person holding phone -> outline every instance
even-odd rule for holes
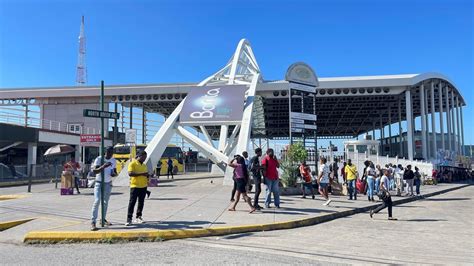
[[[145,151],[141,151],[138,155],[136,159],[131,162],[128,167],[128,173],[130,177],[130,197],[129,201],[126,226],[130,226],[132,223],[133,214],[136,203],[138,199],[138,207],[137,207],[135,223],[144,223],[142,216],[143,206],[144,208],[144,202],[147,190],[148,180],[149,175],[147,165],[144,163],[147,157],[147,153]]]
[[[92,208],[91,231],[97,231],[96,223],[100,201],[101,201],[101,185],[104,185],[104,216],[107,212],[107,209],[112,187],[112,182],[111,178],[117,176],[116,167],[116,161],[113,157],[113,147],[107,147],[105,155],[104,162],[101,166],[101,156],[97,157],[91,167],[95,175],[94,196],[94,200]],[[110,227],[111,223],[105,219],[105,224]],[[104,174],[104,180],[102,180],[102,171]]]

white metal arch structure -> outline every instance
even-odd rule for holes
[[[242,120],[239,124],[235,125],[234,130],[228,139],[228,125],[222,125],[220,131],[218,147],[214,147],[213,143],[205,126],[201,126],[200,129],[205,137],[206,141],[202,140],[181,126],[178,119],[184,103],[185,99],[181,102],[166,120],[162,126],[147,146],[146,151],[148,155],[146,163],[150,171],[160,158],[174,133],[178,134],[199,151],[206,155],[217,167],[214,171],[226,172],[225,184],[231,184],[231,171],[225,169],[230,157],[233,152],[240,153],[246,150],[249,142],[252,123],[252,114],[257,84],[262,81],[260,70],[249,42],[243,38],[239,43],[235,52],[231,58],[225,66],[217,72],[200,82],[197,86],[218,85],[248,85],[248,89],[245,94],[245,101]],[[128,184],[128,177],[125,166],[114,184],[124,186]]]

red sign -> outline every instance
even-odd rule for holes
[[[81,134],[80,137],[80,145],[83,146],[99,146],[101,141],[101,135],[99,134]]]
[[[415,147],[417,148],[421,148],[422,146],[422,141],[420,140],[416,140],[415,143]]]

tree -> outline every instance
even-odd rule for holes
[[[283,186],[288,187],[293,187],[297,185],[297,176],[299,172],[299,167],[298,169],[299,164],[307,159],[308,154],[302,142],[297,142],[288,146],[287,152],[285,157],[281,164],[282,174],[282,180]]]

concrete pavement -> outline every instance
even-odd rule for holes
[[[369,202],[361,195],[358,201],[349,201],[343,196],[334,196],[331,206],[327,207],[322,205],[323,201],[321,197],[317,196],[316,200],[308,199],[303,199],[299,196],[282,196],[282,209],[268,209],[252,214],[248,214],[248,206],[241,201],[237,207],[237,212],[228,212],[230,193],[231,187],[222,187],[222,177],[209,178],[204,175],[179,176],[173,181],[164,180],[157,188],[150,188],[152,194],[150,198],[145,201],[144,218],[148,223],[127,227],[123,225],[125,221],[129,195],[128,188],[120,187],[114,187],[109,207],[108,219],[115,225],[99,230],[103,232],[156,230],[173,229],[199,229],[261,224],[268,224],[314,217],[367,207],[374,204]],[[26,187],[1,188],[0,194],[26,195],[20,199],[0,201],[0,222],[32,218],[37,218],[30,222],[12,228],[0,233],[1,241],[14,242],[21,242],[25,234],[31,231],[67,231],[72,232],[89,230],[93,193],[92,189],[82,189],[81,195],[65,196],[59,196],[59,190],[54,189],[54,184],[43,184],[33,186],[32,193],[25,193]],[[422,186],[422,192],[426,193],[458,186],[454,184],[443,184],[436,186]]]
[[[33,261],[37,264],[59,265],[72,264],[153,264],[202,265],[252,264],[265,265],[285,264],[324,265],[368,264],[459,265],[474,265],[473,223],[474,219],[473,205],[474,187],[471,186],[440,195],[394,207],[394,215],[400,220],[391,222],[386,220],[387,212],[383,211],[371,220],[367,212],[317,225],[288,230],[249,233],[224,236],[149,243],[136,242],[107,245],[94,244],[30,245],[0,242],[1,263],[7,265],[29,264]]]

